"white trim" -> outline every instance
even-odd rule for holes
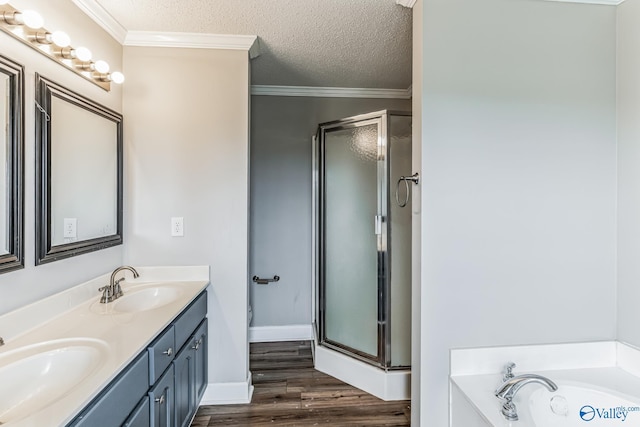
[[[250,51],[257,42],[257,36],[253,35],[237,35],[171,32],[133,31],[128,31],[124,42],[124,46],[164,47],[196,48],[219,49],[244,50]]]
[[[396,0],[396,4],[409,8],[413,8],[417,0]]]
[[[259,96],[282,96],[305,97],[325,97],[348,98],[375,98],[398,99],[410,99],[412,95],[411,87],[404,89],[357,88],[333,87],[286,86],[266,85],[251,85],[251,94]]]
[[[249,342],[265,342],[288,341],[308,341],[313,339],[313,332],[312,325],[306,325],[301,325],[269,326],[257,326],[249,328]]]
[[[318,345],[315,350],[315,368],[318,370],[356,387],[386,401],[407,400],[411,398],[411,374],[410,370],[386,371]]]
[[[594,4],[601,5],[605,5],[616,6],[624,2],[626,0],[543,0],[546,1],[562,2],[573,3]]]
[[[202,399],[199,405],[215,405],[238,404],[247,404],[251,402],[254,388],[252,384],[251,373],[250,371],[245,382],[213,383],[208,384]]]
[[[75,5],[108,33],[117,41],[122,45],[127,35],[127,29],[124,27],[112,16],[95,0],[72,0]]]

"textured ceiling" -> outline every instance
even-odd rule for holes
[[[394,0],[96,0],[99,4],[129,31],[185,32],[245,35],[258,35],[260,45],[260,56],[252,61],[252,85],[269,85],[407,89],[411,83],[411,9],[397,5]]]

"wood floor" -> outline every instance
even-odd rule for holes
[[[410,401],[386,402],[314,369],[309,342],[284,342],[282,343],[261,343],[251,344],[250,367],[253,376],[254,392],[251,404],[242,405],[200,406],[191,427],[224,426],[316,426],[320,425],[341,426],[410,426]]]

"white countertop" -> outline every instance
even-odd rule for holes
[[[97,288],[108,283],[109,275],[105,275],[61,293],[0,317],[0,334],[5,340],[5,345],[0,348],[0,369],[3,357],[9,356],[12,351],[43,342],[54,340],[83,338],[103,341],[107,346],[106,356],[98,368],[68,393],[47,406],[22,418],[2,425],[20,427],[62,426],[70,421],[124,368],[192,301],[209,285],[208,267],[184,267],[172,268],[136,267],[141,277],[132,281],[130,273],[124,272],[127,281],[121,283],[125,296],[128,290],[153,284],[179,286],[181,291],[175,300],[156,308],[136,313],[117,313],[110,309],[110,304],[100,304]]]

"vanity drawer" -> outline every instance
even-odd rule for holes
[[[194,331],[206,316],[207,310],[207,293],[203,292],[179,317],[174,323],[175,327],[175,342],[178,348],[181,348],[184,343],[190,338]]]
[[[140,401],[140,396],[145,394],[148,389],[149,357],[145,352],[130,365],[107,387],[106,391],[99,396],[88,407],[70,426],[77,427],[107,427],[120,426]]]
[[[171,363],[173,361],[176,351],[175,331],[175,326],[172,325],[167,329],[148,347],[149,361],[149,385],[153,385]]]

